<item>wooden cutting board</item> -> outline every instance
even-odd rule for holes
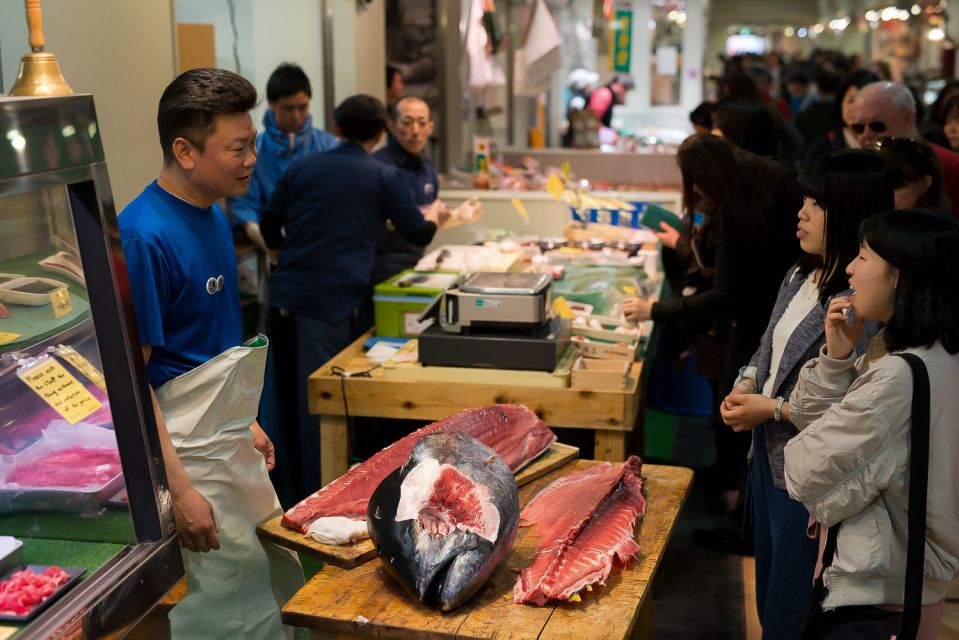
[[[257,527],[257,533],[260,538],[301,553],[315,557],[331,565],[345,569],[352,569],[376,557],[376,550],[369,539],[346,545],[329,545],[318,542],[306,535],[282,526],[280,516],[264,522]],[[578,458],[579,449],[573,446],[559,443],[554,443],[540,456],[516,474],[517,486],[523,486]]]

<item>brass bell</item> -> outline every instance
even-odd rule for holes
[[[73,91],[64,79],[54,54],[42,51],[45,43],[42,31],[42,15],[39,0],[24,0],[31,52],[24,55],[21,59],[18,75],[9,94],[13,96],[53,96],[72,95]]]

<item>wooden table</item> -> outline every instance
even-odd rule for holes
[[[652,637],[652,606],[650,586],[692,482],[693,471],[680,467],[645,465],[643,469],[648,510],[636,532],[641,551],[635,561],[625,570],[614,570],[604,586],[582,593],[582,601],[541,607],[514,604],[511,596],[516,577],[512,570],[530,565],[536,541],[535,529],[521,529],[511,552],[483,591],[462,607],[446,615],[428,608],[406,594],[381,568],[379,559],[351,570],[328,566],[310,580],[282,610],[282,620],[287,624],[310,628],[320,638],[331,634],[408,639],[493,638],[527,639],[638,638]],[[539,489],[559,477],[598,463],[583,460],[570,464],[521,488],[520,501],[524,506]]]
[[[451,381],[440,384],[386,380],[381,369],[372,370],[370,377],[343,378],[332,373],[333,366],[352,372],[366,371],[374,365],[364,356],[363,345],[372,335],[372,330],[359,338],[309,377],[309,412],[320,415],[321,447],[321,481],[324,486],[348,470],[349,442],[346,415],[436,421],[466,408],[501,403],[523,404],[534,410],[549,427],[577,427],[595,430],[595,457],[600,460],[620,462],[625,459],[628,440],[641,405],[643,361],[633,363],[626,389],[621,391],[593,391],[580,389],[513,386],[504,384],[480,384]]]

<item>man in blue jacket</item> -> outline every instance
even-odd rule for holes
[[[434,210],[420,211],[397,170],[369,156],[386,129],[386,110],[380,101],[370,96],[358,95],[346,99],[334,110],[334,119],[341,144],[329,152],[303,158],[293,163],[280,180],[262,216],[261,227],[268,248],[280,251],[270,281],[270,330],[282,396],[280,405],[285,412],[282,439],[289,449],[294,486],[294,499],[300,499],[320,488],[318,418],[309,414],[307,404],[307,377],[355,339],[365,327],[357,326],[358,311],[368,293],[375,256],[388,221],[414,246],[428,246],[444,214]]]
[[[263,119],[264,130],[257,137],[256,144],[258,156],[257,164],[246,195],[228,198],[228,211],[233,226],[242,226],[250,238],[261,248],[265,248],[259,228],[260,218],[280,178],[294,160],[331,149],[339,143],[330,133],[313,127],[309,107],[312,94],[310,81],[298,65],[283,63],[271,75],[267,84],[267,96],[268,108]]]
[[[259,249],[257,298],[261,305],[257,328],[263,328],[266,320],[266,306],[268,301],[267,278],[268,251],[260,231],[260,221],[263,210],[269,201],[279,180],[294,161],[326,151],[336,146],[339,141],[331,134],[313,127],[309,109],[312,93],[309,79],[299,66],[285,62],[275,69],[268,80],[266,89],[268,108],[263,118],[264,129],[256,138],[257,163],[246,194],[227,199],[228,213],[232,227],[242,227],[248,237]],[[275,348],[271,348],[260,406],[259,420],[265,430],[275,442],[278,452],[286,453],[286,445],[282,438],[281,419],[282,408],[277,406],[276,372],[274,366]],[[273,481],[284,504],[290,501],[288,469],[281,468],[273,473]]]

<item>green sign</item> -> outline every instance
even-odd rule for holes
[[[633,16],[631,10],[618,8],[610,35],[610,65],[613,71],[630,72],[632,24]]]

